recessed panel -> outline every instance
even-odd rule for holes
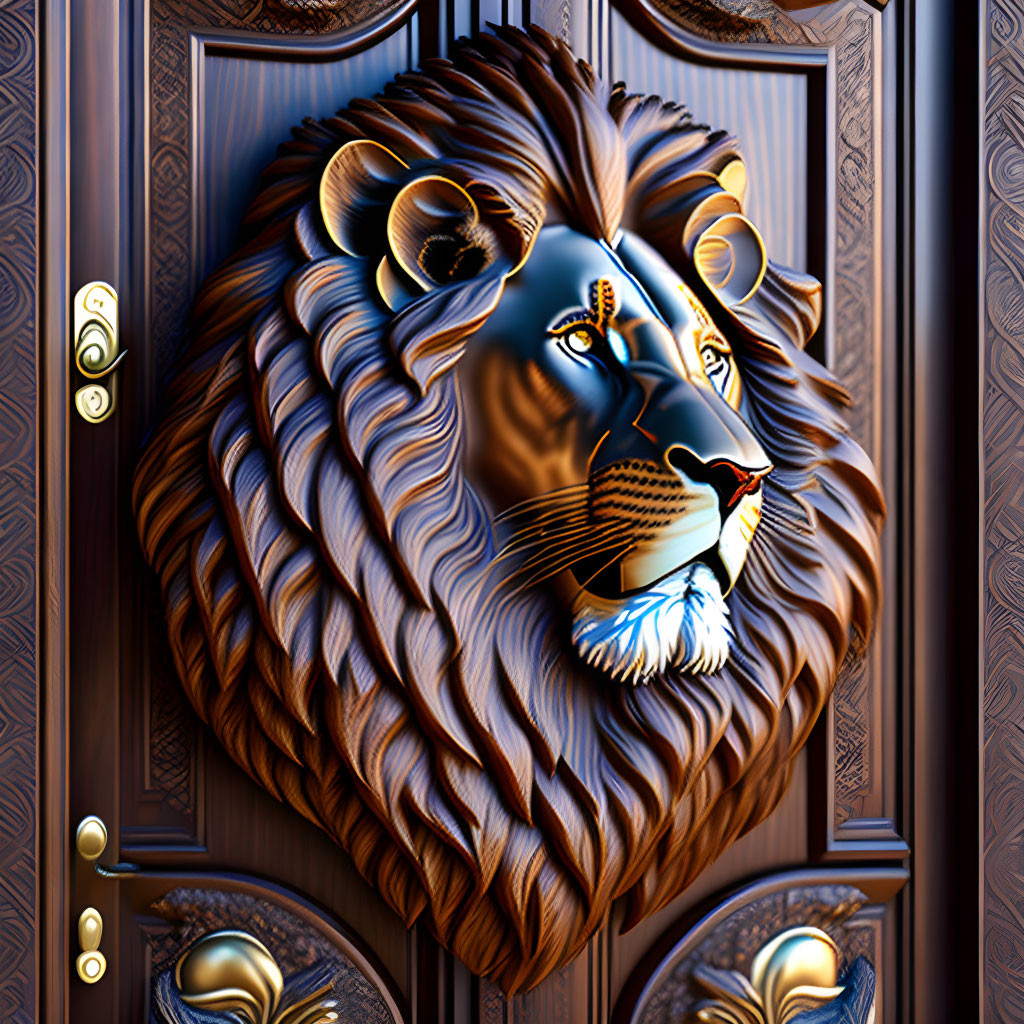
[[[694,64],[655,50],[618,10],[611,11],[611,80],[624,82],[630,92],[655,94],[687,106],[698,121],[729,132],[740,141],[749,176],[744,210],[763,234],[770,259],[798,270],[807,270],[807,78],[800,73],[708,67]]]
[[[416,60],[414,28],[408,24],[370,49],[332,62],[275,60],[272,49],[260,54],[201,53],[197,92],[196,151],[193,155],[193,179],[198,189],[192,200],[196,214],[197,243],[193,280],[196,285],[234,248],[246,208],[258,193],[261,170],[272,162],[281,140],[307,117],[322,119],[340,110],[353,98],[372,95]]]

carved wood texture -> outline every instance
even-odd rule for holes
[[[375,986],[338,947],[308,925],[280,907],[246,894],[206,889],[175,888],[153,904],[152,911],[166,923],[142,923],[152,954],[150,970],[155,985],[162,973],[172,971],[181,954],[199,937],[222,929],[244,931],[265,945],[286,977],[304,972],[317,965],[330,972],[332,980],[331,997],[338,1001],[335,1009],[341,1020],[371,1024],[398,1024]]]
[[[860,958],[867,970],[871,998],[876,998],[878,1020],[890,1020],[891,1010],[883,1012],[880,978],[870,977],[886,958],[879,922],[887,903],[873,903],[857,886],[843,882],[793,878],[788,885],[770,877],[753,884],[747,893],[724,904],[735,909],[716,913],[684,934],[664,955],[638,970],[611,1017],[615,1024],[674,1024],[695,1019],[695,1012],[708,993],[700,978],[708,968],[733,971],[749,978],[754,956],[772,939],[791,928],[810,927],[824,931],[838,945],[846,971]],[[819,1019],[841,1019],[849,1024],[867,1024],[867,1013],[838,1017],[823,1016]]]
[[[31,0],[8,0],[0,5],[0,333],[4,339],[0,377],[3,411],[0,415],[0,1005],[3,1015],[17,1024],[36,1020],[37,988],[36,939],[37,917],[37,642],[36,445],[37,377],[36,298],[37,276],[36,83],[37,39],[36,4]]]
[[[398,0],[364,0],[358,3],[298,3],[293,0],[160,0],[152,5],[150,21],[151,75],[151,150],[149,222],[151,265],[160,269],[149,280],[151,310],[147,343],[157,379],[165,379],[181,349],[194,287],[196,253],[192,249],[193,199],[189,175],[192,163],[190,130],[193,120],[189,97],[190,32],[212,28],[241,29],[277,34],[320,34],[359,24],[393,7]],[[148,778],[154,788],[165,795],[170,806],[192,818],[198,740],[187,705],[165,659],[154,658],[142,681],[150,688]]]
[[[183,336],[180,326],[195,283],[195,253],[190,250],[193,223],[189,176],[194,161],[189,149],[194,111],[189,111],[187,34],[190,28],[201,31],[207,26],[247,27],[274,34],[329,31],[344,24],[344,11],[337,7],[320,22],[290,18],[297,5],[271,0],[264,4],[155,4],[152,31],[154,70],[152,109],[153,176],[149,188],[155,204],[170,196],[162,221],[151,207],[152,266],[157,269],[152,286],[154,352],[163,369],[170,365]],[[191,812],[196,779],[191,774],[196,760],[191,719],[181,699],[177,682],[161,671],[157,656],[150,712],[150,773],[153,786],[165,794],[168,806]],[[578,18],[581,5],[539,1],[529,4],[530,15],[557,29],[559,18],[567,38],[571,17],[576,18],[576,39],[582,47],[588,45],[589,23]],[[851,761],[861,757],[856,771],[840,773],[851,780],[856,794],[865,792],[864,745],[857,736],[851,747]],[[862,713],[862,694],[850,709],[851,721]],[[473,4],[474,11],[493,17],[493,5]],[[732,27],[727,27],[723,39],[739,38]],[[840,687],[846,687],[848,678],[845,672]],[[174,35],[174,46],[169,44],[169,33]]]
[[[306,125],[282,151],[246,221],[247,245],[207,280],[196,303],[194,340],[163,421],[135,476],[136,511],[145,554],[161,577],[177,669],[192,701],[233,757],[269,791],[326,828],[408,924],[423,916],[439,940],[477,973],[493,973],[507,991],[530,987],[575,956],[597,930],[612,899],[625,895],[634,921],[672,900],[717,854],[774,808],[849,645],[869,637],[880,590],[878,536],[883,508],[873,469],[844,426],[846,393],[802,348],[818,327],[821,288],[811,279],[771,264],[755,295],[736,312],[722,292],[705,296],[733,340],[759,442],[781,472],[767,480],[764,517],[730,607],[736,657],[712,673],[664,670],[644,686],[609,691],[605,677],[568,659],[556,606],[539,589],[520,588],[510,560],[496,557],[491,520],[458,456],[466,428],[451,366],[493,308],[498,272],[466,277],[457,302],[441,287],[388,318],[367,293],[365,266],[377,267],[384,238],[364,225],[353,245],[370,247],[371,262],[332,249],[314,202],[326,162],[347,139],[385,140],[414,166],[429,152],[461,180],[482,136],[506,158],[482,173],[496,190],[487,224],[512,255],[495,268],[515,266],[556,193],[572,220],[593,237],[613,237],[621,221],[654,244],[696,288],[700,281],[678,241],[699,173],[719,172],[735,158],[735,140],[695,125],[681,109],[607,89],[540,31],[483,38],[457,56],[461,76],[490,84],[472,106],[440,67],[405,79],[369,107],[355,103],[335,119]],[[354,221],[363,215],[360,194],[338,187],[323,201]],[[643,205],[653,182],[678,182],[677,208]],[[488,77],[503,62],[534,96]],[[547,170],[553,145],[570,174]]]
[[[1024,931],[1019,913],[1024,876],[1020,854],[1024,833],[1024,737],[1021,727],[1024,716],[1024,601],[1024,459],[1021,447],[1024,425],[1021,396],[1024,383],[1024,306],[1021,302],[1024,267],[1024,5],[1017,0],[990,0],[982,26],[986,33],[985,154],[986,180],[981,215],[987,219],[984,340],[985,344],[984,445],[985,508],[984,682],[984,920],[985,1022],[1024,1020]]]
[[[394,6],[397,0],[367,0],[342,4],[305,5],[270,0],[156,0],[151,13],[151,110],[152,182],[151,207],[152,259],[161,271],[152,278],[152,309],[150,344],[157,356],[159,372],[166,374],[180,349],[194,286],[192,278],[194,254],[191,250],[191,200],[188,176],[190,115],[187,77],[182,71],[189,66],[189,32],[197,29],[218,28],[241,29],[284,34],[308,34],[334,31],[364,22]]]
[[[852,428],[878,461],[883,452],[875,421],[878,332],[871,325],[878,301],[876,277],[871,268],[877,223],[873,200],[875,155],[872,119],[877,100],[873,78],[877,57],[872,42],[872,15],[854,4],[838,3],[800,25],[769,4],[713,4],[702,1],[695,6],[677,3],[672,13],[690,32],[722,40],[827,45],[836,47],[840,128],[836,142],[840,205],[837,262],[843,271],[835,284],[839,330],[835,355],[841,378],[849,382],[854,399]],[[195,253],[190,251],[194,197],[190,196],[190,120],[187,66],[188,31],[206,26],[245,27],[276,33],[330,31],[384,11],[389,5],[379,4],[357,9],[326,4],[313,13],[273,0],[249,5],[163,2],[154,5],[151,43],[153,51],[151,220],[152,266],[161,268],[152,278],[151,339],[159,377],[165,375],[182,343],[188,300],[195,284]],[[877,642],[868,657],[849,658],[832,697],[835,826],[860,816],[877,817],[885,813],[876,723],[873,719],[882,672]],[[181,717],[184,709],[174,680],[168,677],[166,664],[157,658],[151,673],[149,775],[153,786],[165,793],[171,806],[191,815],[196,757],[194,732]],[[567,38],[572,10],[569,3],[538,2],[531,5],[531,17],[554,28],[560,23]]]

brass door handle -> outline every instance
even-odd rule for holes
[[[97,983],[103,976],[106,969],[106,959],[99,949],[102,936],[103,922],[100,912],[91,906],[82,911],[78,921],[78,937],[81,951],[76,960],[76,970],[80,979],[87,984]],[[97,815],[88,815],[79,823],[75,838],[77,852],[85,861],[94,862],[101,856],[107,845],[108,833],[104,822]]]
[[[76,370],[90,382],[75,392],[75,404],[81,416],[90,423],[99,423],[108,418],[114,409],[116,393],[114,371],[126,354],[119,349],[118,300],[116,291],[106,282],[95,281],[85,285],[75,294],[73,305],[74,355]],[[101,383],[102,378],[110,378]]]
[[[89,907],[82,911],[78,924],[79,943],[82,950],[76,960],[76,968],[79,978],[88,984],[97,983],[106,971],[106,961],[104,955],[98,950],[102,936],[103,923],[101,915],[95,908]]]

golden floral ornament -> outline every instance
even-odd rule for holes
[[[779,934],[759,950],[752,961],[749,979],[740,972],[702,965],[694,971],[694,982],[710,998],[698,1006],[695,1018],[704,1024],[791,1024],[810,1011],[833,1005],[842,1013],[837,1001],[846,994],[862,997],[845,1009],[862,1004],[864,994],[851,991],[854,985],[840,984],[841,953],[828,933],[814,927],[796,927]],[[858,1024],[871,1024],[874,1018],[874,1003],[872,990],[867,1014],[835,1017]],[[849,973],[863,986],[866,962],[858,961],[861,970]],[[831,1017],[813,1018],[823,1022]]]
[[[219,930],[202,936],[180,956],[173,972],[169,971],[159,979],[156,992],[156,1017],[172,1024],[190,1024],[209,1021],[211,1016],[245,1024],[333,1024],[338,1021],[337,1002],[332,996],[333,980],[330,966],[318,965],[285,978],[273,956],[263,944],[245,931]]]

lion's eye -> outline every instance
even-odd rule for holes
[[[727,371],[728,367],[727,361],[722,352],[710,345],[705,345],[701,350],[701,354],[705,371],[710,378]]]
[[[579,327],[562,335],[563,343],[573,352],[579,354],[588,354],[592,351],[595,341],[593,331],[585,327]]]
[[[719,394],[732,404],[734,400],[735,384],[734,378],[736,373],[734,364],[730,356],[715,345],[706,344],[700,347],[700,351],[704,372],[709,381]]]

